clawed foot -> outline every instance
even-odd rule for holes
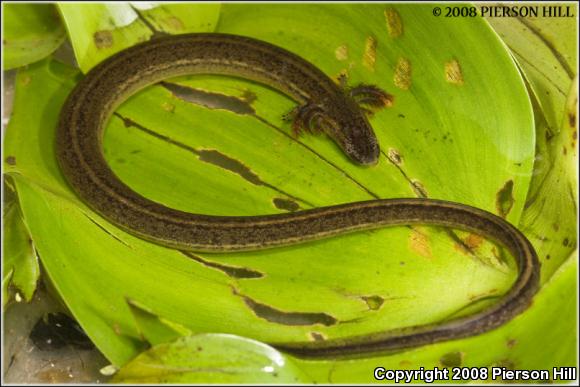
[[[343,87],[348,97],[352,98],[359,106],[359,107],[366,115],[371,116],[378,110],[383,108],[392,106],[394,97],[376,86],[371,85],[362,84],[352,88]],[[310,102],[303,105],[298,106],[282,117],[286,121],[292,122],[292,131],[295,138],[304,132],[311,133],[319,133],[322,131],[320,123],[323,117],[324,112],[321,106]],[[346,82],[346,77],[342,76],[338,80],[343,86]]]
[[[369,111],[373,112],[379,109],[392,106],[394,98],[395,97],[374,85],[361,84],[353,88],[347,89],[348,95],[356,101],[366,113]]]
[[[307,103],[307,104],[298,106],[283,117],[284,121],[292,121],[292,131],[294,136],[297,137],[302,133],[306,132],[311,133],[319,133],[321,130],[320,125],[320,121],[323,111],[321,107],[315,104]]]

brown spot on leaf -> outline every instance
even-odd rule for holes
[[[310,336],[313,341],[322,341],[326,340],[326,339],[325,335],[319,332],[313,332],[315,331],[311,332],[310,331]]]
[[[576,113],[574,112],[568,112],[568,123],[571,128],[575,128],[576,124]],[[573,134],[573,138],[576,139],[576,131],[574,131]]]
[[[393,79],[395,86],[403,90],[408,90],[411,85],[411,72],[412,74],[411,62],[406,58],[398,58],[397,64],[395,68],[394,77]]]
[[[517,344],[517,340],[515,339],[511,339],[507,340],[506,344],[509,349],[511,349]]]
[[[16,160],[15,156],[8,156],[5,158],[5,162],[9,165],[16,165]]]
[[[496,209],[499,216],[503,218],[507,218],[506,217],[512,208],[514,203],[513,192],[513,180],[508,180],[504,185],[496,194]]]
[[[300,208],[299,204],[297,202],[290,199],[282,198],[273,198],[273,203],[276,207],[276,208],[292,212],[299,210]]]
[[[374,295],[370,296],[361,296],[360,298],[366,303],[369,310],[373,310],[375,311],[380,309],[384,303],[385,299],[382,297],[378,295]]]
[[[464,85],[464,80],[460,64],[456,59],[451,60],[445,63],[445,78],[447,82],[452,84],[459,85]]]
[[[219,270],[229,276],[233,278],[240,279],[251,279],[260,278],[264,277],[264,274],[258,271],[244,267],[232,266],[206,260],[199,256],[187,251],[182,251],[182,255],[183,254],[192,259],[208,267]]]
[[[185,28],[184,23],[179,18],[174,16],[173,16],[168,17],[163,19],[163,23],[167,25],[169,29],[175,30],[177,31],[184,30]]]
[[[374,36],[368,36],[365,42],[365,48],[362,60],[364,66],[371,71],[375,71],[376,60],[377,40]]]
[[[385,9],[384,14],[386,22],[388,33],[391,38],[396,38],[402,35],[404,31],[403,24],[401,17],[397,10],[391,7]]]
[[[342,61],[347,60],[348,58],[348,47],[344,44],[342,44],[335,49],[335,56],[337,60]]]
[[[430,243],[427,235],[424,233],[413,227],[412,228],[409,238],[409,246],[411,250],[426,258],[432,258],[432,252],[430,247]]]
[[[239,294],[234,289],[234,293],[242,297],[247,306],[255,313],[255,315],[268,321],[274,323],[293,326],[303,326],[319,324],[326,326],[330,326],[334,325],[338,322],[336,318],[328,314],[324,313],[296,312],[288,312],[277,309],[265,304],[260,303],[250,298]]]
[[[564,238],[562,243],[563,245],[563,246],[567,247],[569,244],[569,240],[568,238]]]
[[[161,82],[160,84],[172,93],[176,97],[185,101],[206,107],[212,109],[222,109],[230,111],[237,114],[246,115],[251,115],[255,113],[255,110],[245,100],[235,97],[219,93],[210,92],[181,85],[168,82]]]
[[[473,255],[474,253],[468,245],[455,233],[451,230],[448,230],[447,234],[448,234],[455,243],[453,245],[455,250],[465,255]]]
[[[463,363],[464,353],[462,352],[451,352],[444,354],[439,360],[440,365],[443,367],[460,367]]]
[[[114,43],[114,40],[112,32],[107,30],[102,30],[100,31],[96,31],[93,35],[93,40],[97,48],[100,49],[111,47]]]
[[[411,179],[410,184],[411,182],[411,187],[413,190],[416,196],[422,198],[427,198],[428,196],[428,192],[427,192],[425,187],[424,186],[420,181],[415,179]]]
[[[467,246],[472,249],[476,249],[477,248],[482,244],[485,239],[480,235],[470,233],[464,241]]]
[[[387,158],[394,164],[399,166],[401,165],[403,161],[402,157],[400,153],[397,149],[391,148],[389,148],[387,154]]]
[[[200,160],[217,166],[237,174],[249,182],[255,185],[263,185],[262,180],[243,163],[224,154],[216,150],[202,150],[198,150],[198,155]]]
[[[245,103],[251,105],[256,99],[257,101],[257,95],[252,91],[248,89],[245,89],[242,94],[241,97],[241,98]]]

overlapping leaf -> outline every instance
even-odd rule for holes
[[[29,64],[42,59],[54,52],[66,38],[66,31],[58,15],[56,8],[53,4],[22,4],[12,3],[2,5],[3,17],[3,69],[6,70]]]

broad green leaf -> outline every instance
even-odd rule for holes
[[[31,301],[36,285],[40,273],[38,260],[34,251],[32,244],[31,237],[23,221],[18,202],[15,199],[5,204],[3,216],[3,223],[4,227],[3,238],[2,264],[3,266],[3,287],[5,294],[3,301],[3,307],[11,300],[11,290],[16,291],[23,295],[24,300]],[[5,192],[10,191],[9,187],[5,186]]]
[[[312,383],[291,361],[273,348],[256,341],[232,335],[218,334],[204,334],[202,335],[184,337],[167,344],[160,344],[141,354],[121,369],[113,378],[113,382],[120,383],[206,383],[210,381],[214,383],[292,383]]]
[[[58,6],[68,31],[79,67],[85,72],[107,57],[123,49],[147,40],[154,36],[168,33],[175,34],[179,33],[212,31],[216,24],[219,16],[220,4],[167,4],[151,2],[145,3],[135,3],[125,2],[84,4],[61,2]]]
[[[554,135],[560,130],[563,119],[563,107],[577,67],[577,48],[575,43],[577,34],[576,21],[575,17],[523,17],[519,18],[489,17],[487,19],[509,48],[528,78],[538,99],[540,110],[547,123],[546,131],[550,137]],[[555,3],[554,8],[561,6],[568,9],[571,15],[578,15],[578,5],[572,3],[562,4]],[[539,9],[547,8],[548,4],[542,4]]]
[[[137,192],[176,208],[210,214],[255,215],[383,197],[406,197],[422,195],[467,203],[495,212],[502,211],[515,225],[519,222],[529,185],[534,153],[534,126],[530,104],[522,79],[500,40],[483,20],[434,20],[428,5],[223,5],[218,31],[248,35],[278,44],[310,60],[331,76],[346,72],[352,85],[362,82],[377,84],[395,95],[395,107],[378,113],[371,120],[384,150],[379,165],[373,169],[354,166],[325,136],[293,138],[281,117],[295,105],[289,99],[265,87],[243,81],[210,77],[185,77],[149,88],[123,104],[109,124],[104,143],[106,156],[114,171]],[[68,188],[58,170],[52,148],[58,109],[76,80],[74,71],[48,60],[18,74],[15,112],[7,132],[5,152],[16,157],[17,163],[4,168],[15,177],[24,216],[48,274],[62,298],[103,353],[115,364],[124,364],[146,346],[146,341],[166,334],[145,327],[128,305],[137,305],[152,316],[195,333],[225,332],[270,342],[341,337],[437,321],[467,310],[476,311],[506,291],[515,277],[514,264],[497,249],[473,235],[457,233],[476,254],[467,253],[446,231],[428,227],[401,227],[349,235],[340,238],[262,252],[221,255],[182,253],[156,246],[122,232],[85,207]],[[448,344],[466,351],[472,346],[470,339],[412,351],[420,359],[439,359],[439,349]],[[478,338],[477,346],[495,349],[488,354],[500,358],[509,350],[504,344],[486,347],[486,335]],[[533,344],[536,338],[522,334],[519,343]],[[322,365],[316,381],[328,381]],[[390,357],[373,358],[373,363],[390,361]],[[371,376],[353,373],[359,381]],[[368,361],[350,362],[367,368]]]
[[[568,17],[526,18],[487,18],[511,51],[525,76],[534,101],[536,130],[536,157],[533,176],[520,226],[533,242],[543,262],[542,277],[545,282],[577,246],[577,163],[577,127],[575,123],[577,98],[577,80],[575,72],[577,67],[577,48],[575,44],[577,31],[575,19]],[[576,15],[578,11],[577,4],[554,4],[550,10],[569,9],[570,13]],[[545,5],[538,9],[547,9]]]
[[[64,40],[66,36],[66,32],[62,24],[54,4],[23,4],[11,3],[2,5],[3,21],[3,69],[7,70],[38,61],[46,57],[56,50]]]
[[[521,222],[521,228],[534,244],[543,264],[542,271],[543,281],[548,280],[550,276],[566,260],[568,255],[577,248],[577,231],[578,195],[577,191],[578,157],[576,109],[578,98],[577,79],[573,84],[563,110],[565,117],[557,134],[542,141],[544,147],[539,147],[537,175],[534,176]],[[539,133],[544,132],[546,123],[539,116],[538,125]]]
[[[295,360],[296,365],[318,382],[329,383],[368,383],[377,382],[373,377],[373,371],[378,366],[393,370],[410,370],[456,367],[503,367],[516,370],[547,370],[551,373],[553,367],[576,367],[578,362],[577,353],[577,319],[576,321],[578,299],[577,286],[578,254],[576,250],[544,285],[541,291],[535,298],[533,303],[527,311],[512,322],[484,335],[462,340],[442,343],[423,348],[403,352],[386,357],[376,357],[354,361],[318,362]],[[491,378],[483,382],[494,382]],[[500,382],[500,378],[494,381]]]

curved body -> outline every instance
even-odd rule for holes
[[[417,346],[482,333],[505,323],[525,309],[538,288],[539,278],[539,263],[534,249],[522,233],[504,220],[486,211],[456,203],[427,199],[388,199],[352,203],[285,214],[241,217],[215,216],[189,213],[166,207],[141,196],[118,179],[106,163],[102,150],[103,131],[114,109],[131,94],[148,85],[169,77],[186,74],[222,74],[246,78],[266,84],[292,96],[299,103],[315,104],[340,132],[326,131],[352,159],[364,163],[378,156],[378,146],[371,128],[356,104],[332,80],[310,63],[283,49],[255,39],[223,34],[189,34],[169,37],[144,43],[118,53],[92,69],[73,91],[62,108],[56,140],[56,152],[62,172],[73,189],[84,202],[113,223],[129,232],[156,243],[183,250],[215,252],[263,249],[299,243],[354,231],[393,225],[430,224],[469,230],[482,234],[506,246],[516,259],[519,274],[511,289],[492,307],[477,314],[448,321],[438,325],[420,326],[350,338],[306,343],[277,343],[276,347],[295,354],[308,357],[331,357],[356,356]]]

